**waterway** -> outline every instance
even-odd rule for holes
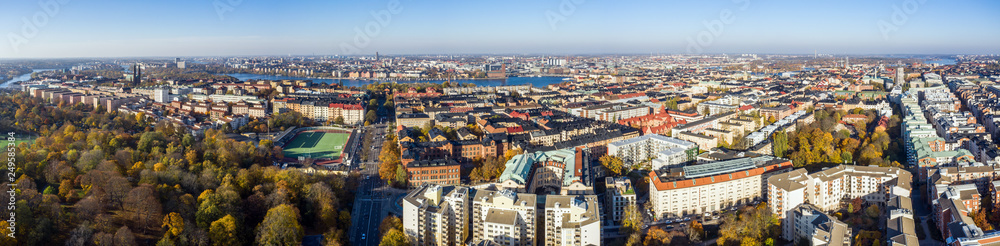
[[[23,81],[29,81],[31,78],[31,74],[35,73],[35,72],[50,71],[55,69],[33,69],[33,72],[25,74],[15,77],[12,79],[2,84],[0,84],[0,88],[6,88],[12,85],[16,82]]]
[[[930,64],[934,63],[942,65],[954,65],[957,63],[956,60],[952,59],[939,59],[941,60],[926,61],[925,64]]]
[[[530,84],[535,87],[543,88],[551,84],[557,84],[565,81],[563,77],[511,77],[504,79],[457,79],[453,80],[439,79],[411,80],[400,80],[395,82],[402,83],[441,83],[448,80],[451,84],[459,83],[463,84],[468,83],[472,83],[478,86],[492,86],[515,85],[521,85]],[[315,83],[323,83],[328,84],[343,83],[344,86],[361,86],[377,82],[394,81],[385,79],[379,80],[343,79],[322,79],[302,77],[267,75],[237,73],[235,74],[226,74],[242,81],[251,80],[311,80]]]

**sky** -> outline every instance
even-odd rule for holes
[[[170,0],[91,0],[0,0],[0,58],[249,56],[258,55],[317,55],[392,54],[679,54],[716,53],[803,54],[1000,54],[1000,1],[888,0],[795,0],[615,1],[593,0],[485,0],[463,1],[375,0],[354,1]]]

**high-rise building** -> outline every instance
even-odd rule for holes
[[[902,85],[904,82],[905,84],[905,76],[904,72],[905,68],[901,66],[897,66],[896,70],[895,68],[896,73],[895,84],[900,85]]]
[[[477,190],[472,201],[472,243],[485,242],[491,242],[503,245],[512,245],[529,246],[536,245],[537,203],[537,196],[533,194],[517,193],[511,190],[504,189],[499,191],[485,190]]]
[[[544,241],[542,245],[549,246],[557,246],[568,245],[576,246],[597,245],[601,244],[601,221],[597,199],[596,195],[577,195],[573,196],[553,195],[549,195],[545,197],[544,222],[542,225],[544,228]]]
[[[172,100],[169,95],[170,93],[170,88],[163,87],[159,87],[154,89],[154,101],[160,103],[168,103],[172,101]]]
[[[433,184],[425,184],[405,195],[403,199],[403,230],[413,245],[462,245],[468,235],[469,201],[470,189],[466,187],[444,186]]]
[[[138,64],[134,64],[132,68],[133,72],[132,77],[132,86],[136,86],[140,85],[141,81],[142,74],[141,71],[141,65]]]
[[[177,63],[176,61],[177,68],[183,69],[186,68],[186,62],[184,61],[178,61]]]

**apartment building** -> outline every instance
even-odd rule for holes
[[[761,157],[744,158],[673,168],[663,168],[649,173],[650,181],[650,200],[653,204],[653,209],[656,215],[660,216],[673,217],[716,211],[750,202],[765,197],[764,189],[767,179],[770,175],[791,168],[791,161],[770,156],[759,156]]]
[[[605,177],[605,184],[606,189],[605,194],[605,200],[606,204],[604,207],[605,215],[610,219],[616,223],[620,223],[624,217],[625,209],[629,206],[636,205],[636,195],[630,179],[623,177]]]
[[[562,195],[593,194],[593,175],[590,169],[591,165],[588,148],[583,147],[578,147],[547,151],[539,151],[517,155],[507,162],[503,171],[497,181],[499,187],[524,192],[534,193],[540,190],[555,192]]]
[[[887,202],[891,195],[910,197],[912,174],[900,168],[845,165],[840,165],[810,174],[804,174],[804,171],[798,170],[772,176],[767,181],[769,195],[768,200],[772,210],[778,217],[786,217],[789,210],[803,203],[809,203],[824,211],[833,211],[840,208],[842,199],[862,198],[866,203],[876,203],[882,205]]]
[[[571,196],[555,195],[549,195],[545,197],[544,220],[543,226],[544,230],[544,240],[543,245],[550,246],[576,246],[601,245],[601,221],[597,199],[596,195],[575,195]]]
[[[413,161],[406,164],[406,170],[409,174],[409,181],[410,186],[418,186],[424,183],[442,184],[451,185],[460,184],[461,165],[453,159],[438,159],[436,160],[427,160]]]
[[[607,146],[608,154],[621,158],[625,165],[629,165],[647,161],[652,161],[650,166],[654,169],[659,169],[665,166],[673,166],[694,160],[698,152],[699,148],[695,143],[657,134],[649,134],[643,136],[610,143]]]
[[[425,184],[407,194],[403,199],[403,214],[402,219],[404,232],[413,245],[463,245],[468,235],[469,223],[469,201],[470,189],[466,187],[444,186],[433,184]]]
[[[933,203],[938,198],[942,197],[942,194],[951,186],[963,184],[974,184],[979,187],[985,187],[990,186],[993,181],[1000,173],[1000,167],[983,165],[974,162],[972,166],[964,166],[942,167],[929,170],[929,177],[926,179],[928,186],[927,192],[928,202]]]
[[[364,105],[359,101],[336,98],[283,98],[279,99],[275,99],[273,103],[273,113],[278,114],[284,112],[292,111],[301,113],[303,117],[322,122],[336,119],[339,117],[343,118],[346,124],[358,124],[362,122],[364,117]]]
[[[517,193],[511,190],[504,189],[499,191],[487,190],[477,190],[471,202],[472,218],[472,242],[489,242],[501,245],[508,245],[529,246],[536,245],[537,207],[537,197],[533,194]]]
[[[797,245],[804,242],[800,240],[808,240],[807,245],[838,245],[847,246],[851,245],[851,241],[852,229],[845,223],[840,221],[835,218],[824,213],[818,208],[809,204],[800,204],[790,211],[787,217],[782,220],[782,238],[786,240],[792,241]]]

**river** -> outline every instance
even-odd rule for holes
[[[472,83],[478,86],[488,86],[519,85],[530,84],[535,87],[542,88],[546,87],[547,85],[561,83],[565,77],[511,77],[504,79],[458,79],[454,80],[438,79],[416,80],[401,80],[396,82],[403,83],[441,83],[445,81],[450,81],[450,83]],[[242,81],[251,80],[312,80],[312,82],[329,84],[334,83],[342,83],[346,86],[361,86],[380,81],[392,81],[387,79],[379,80],[339,79],[322,79],[302,77],[267,75],[237,73],[235,74],[226,74]]]
[[[32,73],[29,73],[18,76],[2,84],[0,84],[0,88],[6,88],[12,85],[16,82],[21,81],[28,81],[31,79],[31,75],[36,72],[48,71],[55,70],[53,69],[33,69]]]
[[[938,59],[940,60],[926,61],[925,64],[930,64],[949,65],[954,65],[957,63],[956,60],[952,59]]]

